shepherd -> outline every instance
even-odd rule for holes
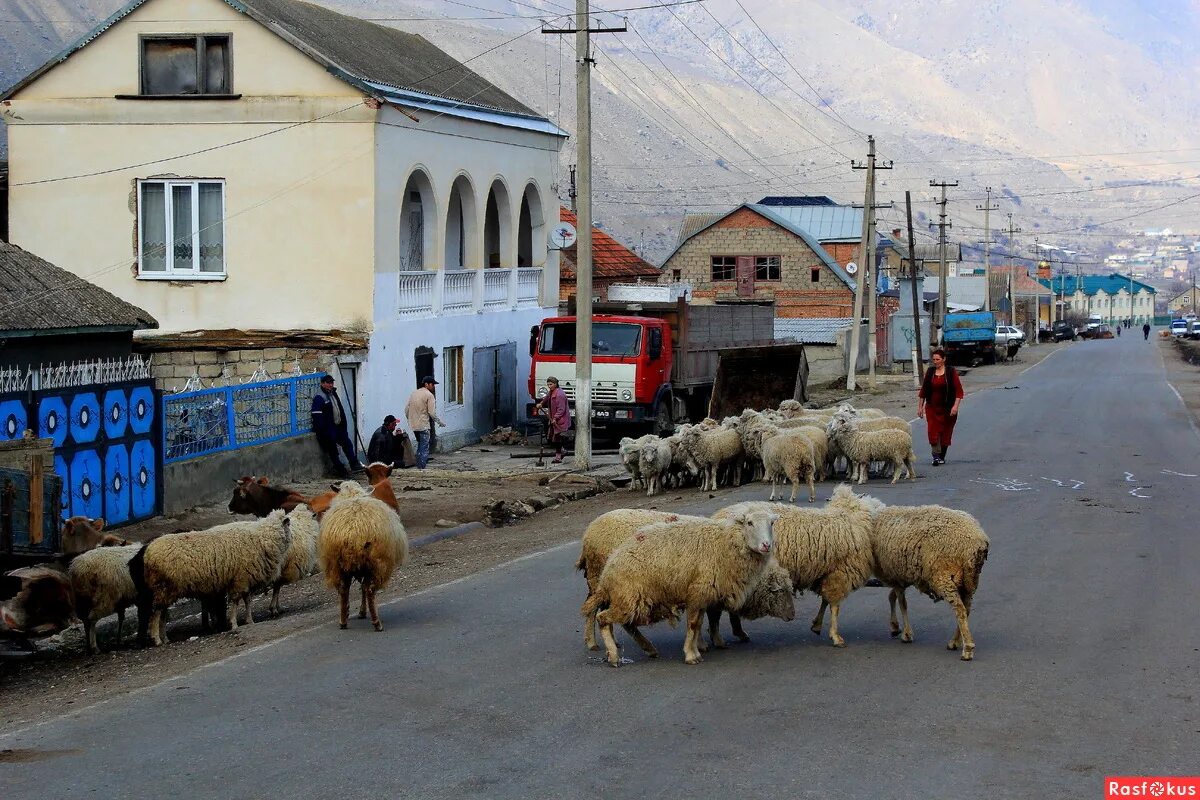
[[[546,378],[547,394],[535,403],[535,408],[546,408],[548,413],[548,439],[555,447],[555,455],[552,463],[559,464],[563,462],[565,433],[571,428],[571,419],[568,399],[565,392],[561,389],[557,377],[550,376]]]
[[[946,362],[946,352],[939,348],[931,352],[931,365],[925,374],[919,394],[918,417],[926,419],[928,438],[932,452],[932,464],[936,467],[945,463],[946,452],[951,444],[954,427],[957,421],[960,406],[964,393],[957,371]]]

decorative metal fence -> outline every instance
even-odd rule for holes
[[[249,384],[168,395],[163,397],[163,463],[172,463],[214,453],[262,444],[309,433],[311,429],[310,404],[319,387],[320,373]]]

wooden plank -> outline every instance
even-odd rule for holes
[[[33,454],[30,459],[29,473],[30,477],[29,508],[29,541],[31,546],[41,545],[43,539],[43,528],[44,520],[43,515],[44,483],[43,478],[44,474],[42,460]]]

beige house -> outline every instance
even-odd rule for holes
[[[447,422],[464,438],[496,417],[471,401],[477,382],[484,402],[515,408],[522,399],[524,382],[497,399],[492,375],[529,369],[524,343],[530,327],[553,310],[558,294],[557,256],[546,245],[559,208],[551,183],[564,132],[421,37],[295,0],[134,0],[1,98],[0,111],[10,130],[10,239],[153,314],[166,334],[220,330],[349,330],[369,333],[369,349],[357,380],[363,429],[399,406],[424,371],[438,375]]]

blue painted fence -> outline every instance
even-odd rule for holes
[[[275,441],[311,433],[310,402],[319,389],[320,373],[249,384],[163,396],[163,461],[168,464],[211,454]]]

